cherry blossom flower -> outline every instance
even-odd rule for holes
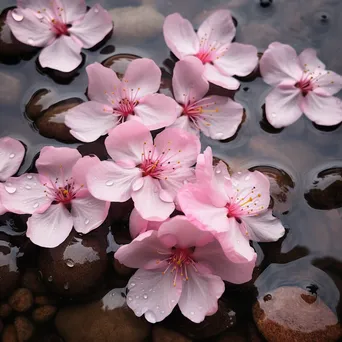
[[[96,157],[82,157],[76,149],[62,147],[58,148],[48,146],[42,149],[36,163],[37,173],[28,173],[15,178],[9,178],[0,191],[0,195],[4,205],[9,211],[19,214],[32,214],[27,223],[27,235],[35,245],[52,248],[58,246],[67,238],[73,227],[77,232],[85,234],[100,226],[106,218],[110,204],[95,198],[90,194],[85,185],[85,175],[88,169],[101,161]]]
[[[193,166],[200,151],[200,140],[194,135],[178,128],[167,128],[156,136],[154,143],[147,127],[136,121],[128,121],[114,128],[106,139],[105,144],[112,161],[103,161],[90,169],[87,175],[87,182],[89,190],[95,197],[106,201],[123,202],[132,197],[136,209],[145,220],[156,221],[162,221],[168,218],[175,208],[174,202],[177,192],[182,186],[184,182],[194,179],[194,173]]]
[[[311,120],[317,124],[325,126],[336,125],[342,121],[342,101],[332,95],[340,91],[342,87],[342,77],[334,72],[326,70],[324,64],[317,58],[315,49],[306,49],[298,57],[293,47],[277,42],[270,44],[260,61],[260,68],[261,74],[265,82],[274,87],[270,93],[266,96],[266,116],[271,125],[278,128],[290,125],[300,118],[303,113]]]
[[[101,136],[106,134],[117,125],[128,120],[135,120],[139,121],[145,125],[151,130],[162,128],[173,123],[181,109],[173,99],[162,94],[154,94],[159,90],[161,79],[161,72],[158,66],[150,59],[143,58],[132,61],[129,65],[121,82],[114,71],[97,63],[88,66],[87,71],[89,80],[88,95],[91,101],[82,104],[69,110],[66,116],[66,125],[71,128],[71,134],[81,141],[88,142],[94,141]]]
[[[42,67],[46,67],[58,70],[64,72],[70,72],[79,66],[82,61],[81,52],[82,48],[91,48],[101,41],[113,28],[112,20],[109,14],[98,3],[87,12],[87,7],[84,0],[18,0],[16,9],[9,11],[7,17],[7,22],[12,32],[17,39],[25,44],[43,48],[39,56],[39,61]]]
[[[139,316],[145,315],[146,320],[152,323],[161,321],[170,314],[177,304],[184,316],[196,323],[203,321],[205,316],[214,314],[218,308],[218,300],[224,291],[225,286],[223,280],[238,284],[250,281],[255,263],[255,258],[249,262],[239,263],[233,263],[224,253],[220,245],[212,234],[200,230],[192,224],[183,216],[176,216],[161,225],[158,231],[149,230],[143,233],[127,245],[121,246],[115,254],[115,258],[121,263],[131,268],[140,268],[131,278],[128,285],[127,305]]]
[[[230,11],[226,10],[218,10],[209,16],[201,25],[196,33],[188,20],[183,18],[179,13],[175,13],[166,17],[163,29],[166,44],[178,59],[183,59],[187,56],[195,56],[204,64],[204,77],[210,82],[228,89],[237,90],[240,85],[239,81],[231,76],[246,76],[252,72],[256,67],[258,63],[257,50],[254,46],[237,43],[232,43],[236,31]]]
[[[178,193],[178,201],[181,208],[190,221],[202,230],[213,232],[227,254],[233,261],[238,262],[245,259],[250,260],[254,258],[254,250],[250,247],[249,240],[258,241],[276,241],[286,232],[279,219],[272,215],[272,210],[268,209],[270,200],[270,184],[268,178],[258,171],[251,172],[247,171],[237,173],[230,176],[223,162],[213,169],[211,148],[209,146],[204,154],[199,156],[196,167],[197,182],[193,184],[186,184]]]
[[[242,120],[243,114],[243,107],[229,98],[221,96],[212,96],[204,97],[209,89],[209,83],[203,76],[205,68],[199,59],[191,55],[176,63],[174,70],[172,84],[173,82],[173,92],[176,100],[182,107],[182,111],[175,123],[170,127],[179,127],[197,135],[201,130],[205,135],[215,139],[225,139],[229,138],[235,134]]]
[[[23,145],[17,140],[10,137],[4,137],[0,139],[0,182],[5,182],[6,180],[17,172],[24,158],[25,154],[25,149]],[[0,194],[0,216],[7,212],[6,208],[2,205],[1,196]],[[4,186],[0,183],[0,188]]]

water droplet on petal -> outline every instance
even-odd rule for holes
[[[134,287],[136,284],[135,283],[131,283],[130,286],[130,287]]]
[[[39,204],[37,201],[33,206],[33,208],[36,208],[34,209],[38,208]]]
[[[21,22],[24,18],[24,17],[17,9],[13,9],[15,10],[12,10],[11,14],[13,19],[18,22]]]
[[[105,183],[107,187],[108,186],[113,186],[114,185],[114,181],[110,180],[109,180]]]
[[[34,40],[31,38],[29,38],[27,42],[29,46],[30,45],[34,45]]]
[[[29,190],[32,189],[31,186],[27,185],[26,184],[25,189]]]
[[[223,133],[216,133],[215,138],[217,139],[221,139],[223,137]]]
[[[194,312],[192,311],[189,313],[192,315],[194,315]]]
[[[99,10],[96,6],[94,9],[95,14],[96,13],[100,12],[99,11]]]
[[[245,181],[248,181],[250,178],[250,176],[246,176],[245,179]]]
[[[152,311],[147,311],[145,314],[145,316],[146,320],[150,322],[151,323],[156,323],[156,317]]]
[[[14,194],[15,193],[17,189],[15,187],[7,186],[5,184],[5,190],[10,194]]]
[[[84,223],[87,225],[89,224],[90,220],[88,219],[86,219]]]
[[[134,297],[137,299],[139,299],[139,296],[137,295]]]
[[[144,184],[144,178],[140,177],[142,178],[137,179],[133,184],[132,187],[133,191],[137,191],[141,189]]]
[[[171,303],[174,303],[176,301],[173,299],[172,298]]]
[[[71,268],[74,267],[75,264],[74,264],[73,260],[69,259],[66,260],[66,265]]]
[[[12,159],[15,157],[15,153],[14,155],[13,153],[9,155],[9,158]]]
[[[144,299],[148,299],[148,297],[145,293],[143,296]]]
[[[52,282],[53,281],[53,277],[50,275],[47,280],[49,281],[47,282]]]
[[[276,113],[273,112],[271,115],[272,117],[276,117]]]
[[[31,175],[27,175],[27,179],[29,179],[29,180],[33,178],[33,176]]]
[[[215,174],[220,174],[222,171],[219,169],[218,168],[215,172],[217,173]]]
[[[164,314],[165,312],[166,311],[162,310],[161,313]]]
[[[158,304],[156,307],[156,308],[158,311],[160,307],[159,306]]]
[[[130,296],[128,296],[128,300],[131,301],[132,301],[133,298]]]

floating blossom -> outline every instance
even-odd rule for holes
[[[152,323],[161,321],[170,314],[177,304],[184,316],[196,323],[203,321],[205,316],[214,314],[218,308],[218,300],[224,291],[225,286],[223,280],[238,284],[250,281],[255,263],[255,258],[249,262],[241,263],[233,263],[224,253],[220,245],[214,238],[212,234],[200,230],[192,224],[183,216],[176,216],[161,225],[158,231],[148,231],[141,234],[129,244],[121,247],[115,254],[115,258],[126,266],[139,269],[130,279],[128,286],[127,304],[139,317],[145,315],[146,320]]]
[[[70,72],[79,66],[82,60],[81,53],[82,48],[91,48],[101,41],[113,28],[112,20],[109,14],[98,3],[87,12],[87,7],[84,0],[18,0],[16,9],[9,11],[7,17],[7,22],[12,32],[17,39],[25,44],[44,48],[39,56],[39,61],[42,67],[46,67],[58,70],[64,72]]]
[[[242,120],[243,114],[243,107],[229,98],[221,96],[212,96],[204,97],[209,89],[209,83],[203,76],[205,68],[199,59],[193,56],[189,56],[176,63],[174,70],[172,84],[173,82],[173,91],[176,101],[183,107],[179,117],[171,127],[180,127],[194,134],[198,134],[201,130],[205,135],[215,139],[225,139],[229,138],[235,134]]]
[[[258,171],[251,172],[247,171],[236,173],[230,177],[224,163],[219,164],[214,170],[212,166],[212,153],[209,146],[203,155],[199,156],[196,168],[197,183],[185,185],[178,193],[178,199],[180,207],[190,221],[201,229],[213,232],[225,251],[233,261],[238,262],[245,259],[250,260],[254,258],[254,250],[250,247],[249,240],[266,242],[278,240],[285,232],[280,220],[272,215],[272,210],[268,209],[270,200],[270,184],[268,178]]]
[[[342,101],[333,95],[340,91],[342,87],[342,77],[334,72],[326,70],[324,64],[317,58],[315,49],[306,49],[298,57],[295,50],[290,46],[276,42],[269,45],[260,62],[260,68],[261,74],[265,82],[275,88],[266,96],[266,116],[271,125],[278,128],[290,125],[300,118],[303,112],[310,120],[319,125],[327,126],[336,125],[342,121]]]
[[[161,72],[158,66],[150,59],[143,58],[132,61],[129,65],[121,82],[113,70],[105,67],[98,63],[95,63],[87,67],[87,71],[89,80],[88,91],[88,96],[91,101],[82,104],[68,111],[66,118],[66,125],[71,128],[71,134],[81,141],[88,142],[94,141],[101,136],[106,134],[117,125],[128,120],[136,120],[141,122],[151,130],[162,128],[173,123],[181,109],[173,99],[162,94],[154,94],[159,90],[161,79]]]
[[[196,34],[190,22],[182,17],[179,13],[175,13],[166,17],[163,28],[164,36],[167,45],[180,61],[187,56],[195,56],[204,64],[204,72],[203,76],[210,82],[228,89],[238,89],[240,85],[239,81],[231,76],[246,76],[252,72],[256,67],[258,63],[257,50],[254,46],[236,43],[232,43],[236,31],[230,11],[226,10],[218,10],[209,16],[201,25]]]
[[[9,178],[0,191],[4,206],[10,211],[19,214],[32,214],[27,223],[27,235],[35,245],[52,248],[58,246],[67,238],[73,227],[77,232],[85,234],[100,226],[106,218],[109,207],[109,203],[96,199],[90,194],[85,185],[85,174],[89,168],[101,162],[98,158],[87,156],[83,158],[77,150],[69,148],[44,147],[41,151],[40,155],[36,162],[38,174],[28,173],[16,178]]]
[[[177,192],[182,186],[184,182],[192,180],[194,176],[193,166],[200,151],[200,142],[196,136],[178,128],[168,128],[157,135],[153,142],[151,135],[147,127],[136,121],[128,121],[114,128],[106,139],[105,144],[112,161],[103,161],[89,170],[87,177],[88,188],[95,197],[106,201],[123,202],[132,197],[136,209],[145,220],[156,221],[162,221],[168,218],[175,208],[174,202]]]
[[[23,160],[25,153],[25,149],[23,145],[17,140],[10,137],[4,137],[0,139],[0,181],[5,182],[6,180],[17,172]],[[4,214],[7,210],[2,204],[0,195],[0,215]],[[3,186],[0,182],[0,187],[4,187]]]

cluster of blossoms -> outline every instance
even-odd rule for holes
[[[0,182],[0,211],[31,215],[27,222],[27,235],[36,245],[53,248],[62,243],[73,229],[84,234],[100,226],[107,217],[110,202],[123,202],[132,198],[135,207],[130,216],[131,243],[120,247],[114,256],[124,265],[138,269],[128,283],[127,304],[135,313],[153,323],[163,320],[177,304],[184,315],[195,323],[217,311],[218,300],[224,291],[224,281],[240,284],[250,280],[256,260],[256,254],[249,241],[277,241],[284,233],[285,229],[269,208],[270,200],[270,181],[261,173],[247,171],[229,174],[226,164],[220,162],[215,167],[210,146],[201,154],[200,133],[217,140],[227,139],[236,133],[243,116],[243,107],[228,97],[208,95],[209,82],[234,91],[241,85],[234,76],[247,76],[259,65],[256,47],[233,42],[235,27],[229,10],[219,10],[209,16],[195,32],[190,22],[177,14],[168,15],[164,24],[164,36],[167,45],[179,60],[175,65],[172,81],[174,99],[158,93],[162,72],[152,60],[143,58],[132,61],[121,80],[114,71],[97,63],[87,66],[89,101],[71,109],[66,113],[65,122],[73,136],[84,142],[91,142],[106,134],[105,146],[111,159],[101,161],[95,156],[82,156],[76,149],[62,147],[43,147],[36,162],[37,172],[14,177],[24,157],[24,146],[11,138],[0,139]],[[312,49],[305,50],[298,58],[292,47],[273,42],[260,60],[260,71],[265,81],[275,87],[266,98],[266,111],[269,122],[276,127],[290,125],[303,113],[319,125],[334,125],[342,121],[341,103],[333,95],[342,88],[342,77],[326,70]],[[7,19],[14,35],[20,40],[31,45],[44,47],[39,57],[40,64],[66,72],[80,65],[80,48],[95,46],[113,27],[106,11],[97,5],[87,12],[84,1],[46,0],[21,0],[17,9],[9,12]],[[150,131],[163,128],[160,133],[152,135]]]

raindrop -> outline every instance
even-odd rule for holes
[[[29,190],[32,189],[31,186],[27,185],[26,184],[25,189]]]
[[[158,311],[160,307],[159,306],[158,304],[156,307],[156,308]]]
[[[69,284],[67,281],[64,285],[64,289],[67,290],[69,290]]]
[[[14,9],[11,13],[14,20],[18,22],[22,21],[24,18],[24,17],[21,13],[20,14],[18,10]]]
[[[96,6],[94,9],[95,14],[96,13],[100,12],[99,11],[99,10]]]
[[[110,180],[106,182],[106,186],[113,186],[114,185],[114,181]]]
[[[15,153],[14,155],[13,153],[9,155],[9,158],[12,159],[15,157]]]
[[[161,313],[164,314],[165,312],[166,311],[162,310]]]
[[[219,139],[223,137],[223,133],[217,133],[216,136],[217,139]]]
[[[192,311],[189,313],[192,315],[194,315],[194,312]]]
[[[53,281],[53,277],[50,275],[47,280],[49,281],[47,282],[52,282]]]
[[[156,317],[152,311],[147,311],[145,314],[145,316],[146,320],[150,322],[151,323],[156,323]]]
[[[272,117],[276,117],[276,113],[273,112],[271,115]]]
[[[86,219],[84,223],[87,225],[89,224],[90,220],[88,219]]]
[[[7,186],[5,184],[5,190],[10,194],[14,194],[15,193],[17,189],[15,187]]]
[[[174,303],[176,301],[173,299],[172,298],[171,303]]]
[[[27,179],[31,180],[33,177],[32,175],[27,175]]]
[[[71,268],[74,267],[75,264],[74,264],[73,260],[69,259],[66,260],[66,265]]]
[[[245,179],[245,181],[248,181],[250,178],[250,176],[246,176]]]
[[[34,40],[31,38],[29,38],[27,42],[28,42],[28,45],[34,45]]]
[[[139,299],[139,296],[137,295],[134,297],[137,299]]]
[[[219,169],[217,169],[216,172],[216,174],[220,174],[222,171]]]
[[[135,283],[131,283],[130,286],[130,287],[134,287],[136,284]]]
[[[133,298],[130,296],[128,296],[128,300],[131,301],[132,301]]]
[[[33,208],[38,208],[39,204],[37,201],[33,206]]]
[[[143,296],[144,299],[148,299],[148,297],[145,293]]]

